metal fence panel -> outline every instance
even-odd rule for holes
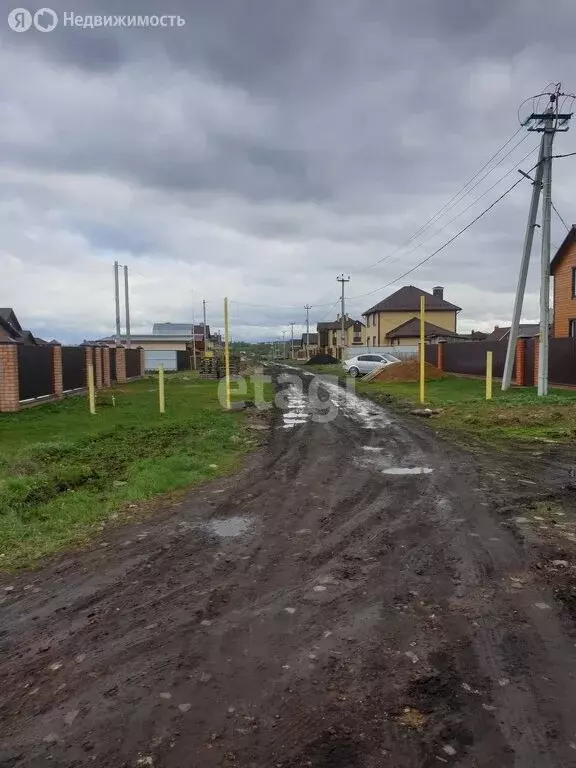
[[[137,377],[141,375],[140,358],[140,349],[125,349],[126,371],[126,378],[132,378]]]
[[[86,387],[85,372],[85,347],[70,347],[62,347],[62,373],[63,387],[64,391],[68,391]]]
[[[116,347],[110,349],[110,374],[111,382],[117,382],[116,355]]]
[[[177,368],[178,371],[189,370],[193,367],[193,355],[187,350],[180,350],[176,352]]]
[[[19,395],[19,400],[23,401],[49,395],[54,393],[53,364],[53,346],[35,346],[19,345],[18,351]]]
[[[503,374],[507,348],[507,340],[499,342],[489,341],[482,341],[466,343],[444,343],[444,370],[448,372],[459,373],[483,377],[486,372],[486,352],[490,350],[493,354],[493,376],[500,379]]]
[[[177,361],[177,352],[169,350],[145,350],[145,369],[148,371],[158,370],[161,363],[166,371],[174,371],[178,370]]]
[[[549,380],[551,384],[576,385],[576,339],[572,338],[551,338],[549,341]]]

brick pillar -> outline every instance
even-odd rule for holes
[[[86,345],[85,350],[85,367],[84,384],[85,388],[88,388],[88,367],[90,364],[94,364],[94,348]]]
[[[0,412],[14,412],[20,410],[19,389],[18,360],[18,349],[16,345],[12,344],[0,344]]]
[[[103,385],[103,377],[102,354],[102,347],[95,347],[94,350],[95,379],[95,385],[96,389],[101,389]]]
[[[112,352],[109,347],[105,347],[101,349],[102,355],[102,371],[103,387],[108,389],[111,385],[110,353]]]
[[[115,351],[116,357],[116,367],[117,383],[122,384],[126,383],[126,369],[125,348],[121,347],[117,347]]]
[[[520,337],[517,341],[515,356],[515,383],[519,386],[526,386],[525,375],[526,354],[527,348],[527,343],[526,338]]]
[[[439,341],[437,345],[437,367],[440,371],[444,371],[444,347],[445,341]]]
[[[539,353],[540,341],[539,337],[535,337],[534,340],[534,380],[533,384],[537,386],[538,385],[539,363]]]
[[[143,376],[145,375],[145,350],[144,348],[140,348],[140,375]]]
[[[63,382],[62,359],[62,348],[58,345],[54,345],[52,349],[53,358],[53,391],[56,398],[63,398]]]

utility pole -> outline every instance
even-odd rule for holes
[[[342,274],[337,277],[337,281],[341,283],[342,288],[341,297],[341,323],[342,345],[342,350],[341,354],[343,360],[344,358],[344,349],[346,345],[345,328],[345,284],[350,281],[350,276],[346,277]]]
[[[197,369],[196,348],[196,338],[195,321],[195,317],[194,306],[192,303],[192,338],[193,360],[193,368],[196,372]]]
[[[283,330],[282,333],[282,352],[283,358],[285,361],[286,357],[286,345],[285,340],[286,330]]]
[[[125,310],[126,332],[126,346],[130,348],[131,344],[130,314],[129,301],[129,285],[128,272],[128,268],[125,264],[124,269],[124,277],[125,299]]]
[[[310,356],[309,347],[309,312],[312,306],[309,305],[305,305],[306,315],[306,354],[307,360]]]
[[[291,328],[291,358],[293,361],[294,357],[294,327],[295,323],[291,322],[290,324]]]
[[[549,100],[549,107],[542,113],[531,113],[521,124],[528,126],[528,130],[542,133],[539,159],[530,208],[515,302],[502,385],[503,390],[510,386],[527,275],[540,194],[541,189],[543,194],[542,215],[542,234],[540,281],[540,319],[538,381],[538,396],[548,395],[548,369],[550,322],[550,263],[552,188],[552,151],[555,132],[567,132],[572,113],[560,113],[558,102],[560,97],[574,98],[561,92],[561,84],[557,83],[552,92],[547,93]]]
[[[524,244],[511,325],[502,382],[502,390],[504,391],[510,388],[515,357],[524,297],[535,230],[543,175],[543,157],[544,135],[540,145],[539,160],[534,181],[527,225],[525,235]]]
[[[119,280],[119,266],[118,261],[114,261],[114,273],[115,295],[115,310],[116,318],[115,316],[116,332],[116,346],[119,346],[121,341],[121,330],[120,307]]]
[[[203,327],[204,347],[204,351],[206,354],[207,348],[207,335],[206,308],[206,300],[203,300]]]

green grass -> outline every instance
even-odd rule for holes
[[[538,397],[534,388],[513,388],[505,393],[500,390],[500,382],[494,382],[492,401],[485,400],[485,384],[483,380],[448,376],[441,379],[427,381],[426,386],[426,407],[441,408],[441,413],[433,418],[433,425],[462,435],[493,443],[543,441],[566,442],[573,440],[576,435],[576,390],[553,389],[547,398]],[[357,381],[357,391],[379,402],[395,403],[403,407],[419,406],[419,383],[375,382]]]
[[[156,376],[101,393],[96,416],[89,413],[85,397],[73,397],[59,403],[40,406],[0,417],[0,568],[5,569],[31,565],[43,558],[67,547],[84,543],[111,513],[168,491],[184,488],[230,471],[237,466],[242,455],[257,442],[244,427],[245,412],[235,413],[223,411],[217,396],[218,382],[201,380],[192,373],[168,376],[166,380],[166,414],[159,415]],[[249,395],[233,395],[233,399],[250,399]],[[269,385],[265,394],[271,399]]]

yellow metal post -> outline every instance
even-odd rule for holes
[[[89,363],[87,367],[88,386],[89,406],[90,413],[94,415],[96,412],[95,384],[94,379],[94,367],[93,363]]]
[[[486,351],[486,399],[488,400],[492,399],[493,381],[493,351]]]
[[[161,414],[165,414],[165,383],[164,368],[163,364],[160,364],[158,369],[159,379],[159,410]]]
[[[226,397],[226,407],[229,411],[231,407],[230,374],[229,342],[229,321],[228,298],[224,298],[224,313],[225,335],[225,347],[224,351],[225,359],[225,375]]]
[[[419,374],[420,382],[420,402],[425,403],[425,296],[422,294],[420,304],[420,376]]]

